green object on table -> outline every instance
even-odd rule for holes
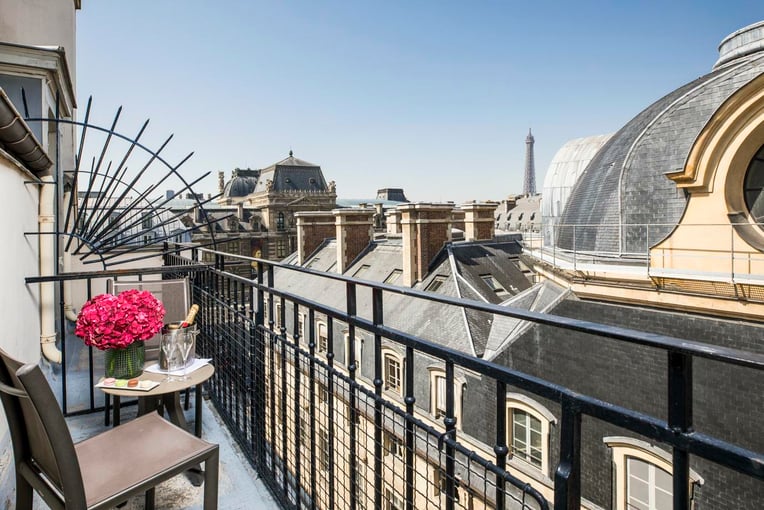
[[[106,377],[112,377],[120,379],[128,379],[136,377],[142,374],[145,360],[145,346],[143,341],[135,341],[126,348],[122,349],[108,349],[104,351],[105,373]]]

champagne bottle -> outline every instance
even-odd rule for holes
[[[186,317],[179,327],[186,328],[192,325],[199,310],[199,305],[193,304],[190,308],[188,312]]]

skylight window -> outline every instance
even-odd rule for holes
[[[398,269],[394,269],[387,277],[384,281],[384,283],[394,285],[402,274],[402,270]]]
[[[353,277],[360,278],[369,270],[370,266],[365,264],[358,268],[353,275]]]
[[[440,275],[436,275],[430,283],[425,289],[426,291],[431,292],[437,292],[442,285],[445,281],[447,277]]]
[[[509,296],[509,294],[503,286],[490,274],[482,275],[480,277],[497,296],[502,299]]]

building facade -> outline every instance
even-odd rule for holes
[[[262,169],[235,169],[229,181],[222,186],[218,206],[232,217],[229,222],[220,225],[220,232],[225,234],[219,249],[235,254],[274,260],[282,260],[297,249],[297,235],[296,214],[302,211],[324,211],[336,208],[336,187],[333,181],[327,184],[320,166],[295,158],[290,150],[288,158]],[[194,240],[202,243],[206,240],[204,232],[194,236]]]

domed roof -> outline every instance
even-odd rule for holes
[[[613,134],[607,134],[574,139],[567,142],[557,151],[550,164],[544,179],[543,190],[542,212],[545,217],[559,216],[562,212],[572,189],[580,176],[584,171],[591,160]]]
[[[622,255],[632,253],[645,253],[647,248],[663,240],[676,226],[686,208],[687,196],[665,174],[682,169],[699,133],[724,101],[742,87],[764,72],[764,51],[749,51],[708,74],[673,91],[644,110],[617,132],[596,154],[576,184],[559,223],[556,245],[565,249]]]
[[[259,174],[259,170],[241,169],[234,169],[231,180],[225,185],[223,195],[224,198],[242,198],[252,193],[255,188]]]

